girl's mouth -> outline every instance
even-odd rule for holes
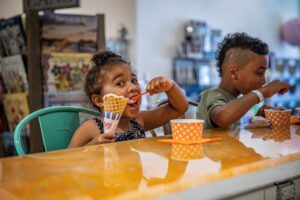
[[[139,106],[138,102],[135,102],[131,100],[129,100],[128,103],[128,107],[131,109],[138,109],[139,107]]]

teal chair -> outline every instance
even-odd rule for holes
[[[52,107],[43,108],[34,112],[30,114],[20,121],[16,128],[14,132],[14,142],[17,153],[20,156],[25,154],[22,145],[21,141],[21,137],[22,129],[32,120],[38,118],[44,146],[45,152],[50,151],[62,149],[66,149],[76,129],[80,126],[80,122],[79,113],[84,113],[99,117],[100,113],[96,111],[80,107],[72,106],[56,106]]]

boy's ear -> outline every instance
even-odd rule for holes
[[[102,96],[97,94],[93,94],[92,97],[92,101],[94,104],[95,105],[100,108],[104,107],[103,106]]]
[[[237,78],[238,68],[239,67],[235,65],[231,65],[227,68],[229,68],[229,72],[231,79],[232,79],[236,80]]]

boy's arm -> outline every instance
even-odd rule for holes
[[[255,93],[248,93],[242,97],[231,101],[226,104],[221,106],[217,106],[213,107],[210,113],[210,118],[214,123],[220,127],[225,128],[229,126],[233,123],[239,120],[251,107],[257,103],[259,103],[259,100]]]
[[[159,93],[162,92],[166,92],[168,99],[168,103],[159,107],[154,109],[141,112],[141,115],[138,120],[141,124],[145,130],[151,130],[167,123],[172,119],[176,118],[183,114],[187,110],[188,106],[187,100],[177,84],[173,81],[169,79],[162,77],[157,77],[150,82],[146,90],[151,94]]]
[[[227,127],[241,118],[251,107],[257,103],[259,103],[259,97],[254,93],[250,92],[242,97],[231,101],[228,103],[222,106],[216,106],[211,110],[210,115],[211,120],[220,127]],[[278,80],[275,80],[260,89],[258,89],[262,94],[265,98],[271,97],[272,96],[277,93],[282,94],[283,94],[288,91],[289,85],[286,83],[282,82]]]

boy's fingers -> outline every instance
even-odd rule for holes
[[[268,105],[264,104],[266,105],[264,105],[260,108],[264,110],[265,109],[269,109],[274,108],[272,106]]]
[[[273,109],[275,107],[268,105],[267,104],[265,109]]]
[[[287,92],[288,90],[288,88],[284,88],[280,90],[279,93],[279,94],[283,94]]]

